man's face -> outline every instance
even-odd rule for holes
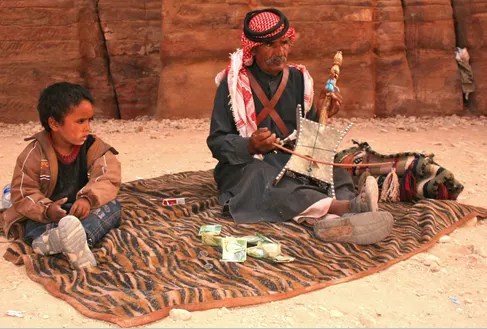
[[[57,135],[55,141],[59,141],[61,145],[56,145],[61,148],[73,145],[82,145],[87,138],[90,132],[90,123],[93,118],[94,112],[93,105],[88,101],[84,100],[77,106],[73,107],[71,111],[64,117],[63,124],[56,121],[51,116],[50,120],[50,124],[53,134]]]
[[[277,75],[284,69],[290,49],[291,44],[289,38],[282,38],[269,43],[263,44],[253,48],[252,51],[255,60],[259,67],[266,73],[272,75]]]

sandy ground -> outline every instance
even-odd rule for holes
[[[487,279],[487,226],[480,221],[475,227],[460,228],[427,252],[395,265],[384,271],[360,280],[338,285],[283,301],[248,307],[229,309],[225,308],[193,313],[191,320],[185,321],[167,318],[149,325],[149,327],[487,327]],[[357,123],[341,144],[343,148],[351,146],[351,138],[369,142],[374,149],[382,153],[405,151],[423,151],[435,153],[437,162],[451,170],[465,186],[460,202],[487,207],[487,145],[486,118],[453,117],[443,118],[397,118],[378,120],[351,120]],[[123,180],[127,181],[189,170],[213,169],[215,162],[205,144],[208,127],[208,120],[156,121],[142,119],[135,121],[94,121],[93,130],[119,150],[123,168]],[[0,263],[0,327],[114,327],[110,324],[90,319],[80,314],[68,304],[48,294],[43,287],[27,278],[24,267],[11,264],[1,258]],[[16,157],[26,144],[22,139],[40,129],[37,122],[23,125],[0,125],[0,186],[10,181]],[[6,317],[7,310],[26,311],[23,318]],[[0,252],[2,256],[8,244],[2,236],[0,237]],[[427,266],[430,253],[438,257],[437,264]],[[332,123],[343,127],[343,119]],[[453,303],[450,296],[456,298],[460,304]]]

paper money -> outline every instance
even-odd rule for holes
[[[260,248],[257,246],[253,246],[255,247],[251,247],[247,248],[247,252],[248,256],[261,259],[262,258],[264,258],[264,251]]]
[[[204,233],[211,233],[215,235],[219,235],[221,231],[222,227],[221,225],[203,225],[202,227],[201,225],[198,235],[200,236]]]
[[[247,244],[257,244],[259,242],[264,241],[259,236],[253,235],[255,236],[250,236],[238,237],[247,241]]]
[[[269,238],[265,236],[260,233],[256,233],[256,236],[260,238],[262,242],[271,243],[276,243],[276,242]]]
[[[263,253],[266,258],[273,259],[277,256],[281,254],[281,245],[277,243],[259,243],[258,245],[263,251]]]
[[[266,259],[278,263],[291,262],[295,260],[295,258],[281,254],[281,244],[276,242],[269,238],[259,233],[254,236],[234,237],[221,237],[219,235],[223,226],[219,225],[204,225],[200,227],[199,235],[201,236],[202,242],[206,245],[222,248],[222,261],[229,262],[244,262],[248,256],[260,259]],[[256,245],[251,247],[246,248],[249,244]]]
[[[272,259],[272,261],[280,263],[289,262],[291,262],[295,260],[295,258],[293,257],[288,256],[284,255],[279,255]]]
[[[203,243],[210,246],[221,246],[221,240],[224,238],[222,237],[212,233],[207,232],[203,232],[201,235]]]
[[[247,248],[247,254],[251,257],[262,259],[266,259],[278,263],[291,262],[295,260],[295,258],[281,254],[281,245],[278,243],[269,243],[260,241],[256,246],[251,247]]]
[[[222,252],[222,261],[231,262],[245,262],[247,254],[246,249],[247,251],[247,241],[243,239],[231,237],[226,237],[221,240]]]

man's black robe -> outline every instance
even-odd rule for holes
[[[237,130],[229,103],[229,91],[226,77],[221,82],[216,93],[211,121],[210,134],[207,139],[207,143],[213,155],[219,162],[214,171],[214,178],[220,190],[220,202],[224,207],[224,211],[230,213],[236,223],[253,223],[265,221],[274,222],[280,222],[290,220],[316,202],[324,198],[330,197],[325,191],[315,186],[307,185],[296,179],[284,176],[277,185],[273,186],[274,180],[287,162],[291,155],[271,152],[264,155],[264,160],[255,159],[248,151],[248,138],[241,137]],[[275,108],[290,132],[296,130],[296,108],[299,103],[304,110],[304,81],[302,73],[297,69],[290,67],[287,85]],[[255,63],[248,67],[270,100],[276,91],[282,78],[283,73],[277,76],[272,76],[265,73]],[[354,195],[354,188],[351,176],[345,170],[335,167],[334,178],[337,199],[352,199]],[[281,139],[285,138],[268,115],[260,124],[259,128],[267,127]],[[253,92],[257,116],[264,106]],[[318,121],[315,106],[307,114],[308,119]]]

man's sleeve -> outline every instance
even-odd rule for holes
[[[212,115],[210,129],[210,133],[207,139],[207,144],[211,151],[214,158],[221,162],[228,163],[233,165],[246,163],[252,161],[252,156],[248,150],[249,138],[243,138],[238,134],[229,103],[229,92],[226,78],[220,84],[216,93]]]

